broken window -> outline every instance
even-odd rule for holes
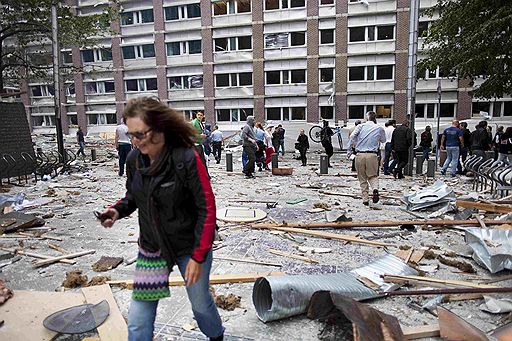
[[[112,59],[112,49],[110,48],[101,48],[99,52],[100,54],[101,61],[111,61]]]
[[[390,40],[394,39],[394,25],[387,25],[385,26],[378,26],[377,29],[377,40]]]
[[[429,22],[430,21],[420,21],[418,27],[418,36],[421,37],[426,37],[428,32]]]
[[[271,33],[273,34],[269,34],[265,35],[265,48],[267,48],[288,47],[288,38],[289,34],[287,33]]]
[[[320,113],[321,119],[330,120],[334,119],[334,111],[332,106],[321,106],[320,109]]]
[[[280,80],[281,71],[267,71],[266,74],[266,80],[267,80],[266,84],[270,85],[275,84],[281,84],[281,78]]]
[[[320,71],[320,82],[332,82],[334,75],[334,68],[321,68]]]
[[[68,124],[68,125],[73,126],[79,125],[78,124],[78,120],[77,115],[71,115],[68,113],[67,112]]]
[[[72,55],[71,51],[62,51],[61,53],[62,59],[64,64],[72,64]]]
[[[30,87],[32,92],[32,96],[35,97],[41,97],[42,95],[41,86],[37,85],[39,86],[32,86]]]
[[[334,42],[334,29],[323,29],[325,30],[320,30],[320,44],[333,44]]]
[[[154,17],[153,10],[151,9],[147,9],[145,10],[144,10],[128,12],[121,13],[121,26],[127,26],[137,24],[146,23],[150,23],[154,22]]]
[[[349,40],[350,42],[354,42],[365,41],[365,27],[351,27],[349,30]]]
[[[216,38],[215,41],[215,50],[216,52],[223,51],[228,51],[228,38]]]
[[[371,26],[367,27],[367,41],[374,41],[375,39],[375,26]]]
[[[290,46],[304,46],[305,44],[305,32],[291,32],[290,37],[291,35],[290,42]]]
[[[375,70],[374,66],[368,66],[367,69],[367,73],[366,80],[370,81],[375,80]]]
[[[361,67],[349,67],[349,81],[361,81],[365,79],[365,67],[363,66],[359,66]]]
[[[203,88],[203,76],[201,75],[194,75],[196,76],[192,76],[188,77],[188,81],[191,89],[198,88]]]
[[[378,65],[377,68],[377,80],[388,80],[393,79],[393,65]]]
[[[123,12],[125,13],[121,13],[121,26],[132,25],[134,24],[134,13],[132,12]]]

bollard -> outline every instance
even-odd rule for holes
[[[232,172],[233,170],[233,157],[232,153],[227,153],[225,154],[226,164],[226,171],[228,172]]]
[[[428,160],[427,163],[427,177],[432,177],[432,179],[435,175],[435,160]]]
[[[416,158],[416,174],[419,175],[423,174],[423,156],[421,155],[417,155]]]
[[[320,158],[320,174],[328,174],[328,160],[329,160],[327,155],[321,155]]]
[[[276,153],[272,154],[271,159],[272,169],[277,168],[278,168],[278,155],[279,154]]]
[[[91,160],[94,161],[95,161],[97,157],[96,150],[97,149],[91,149]]]

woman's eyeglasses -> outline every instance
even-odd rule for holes
[[[148,133],[152,131],[152,129],[148,129],[147,131],[143,132],[127,132],[126,134],[131,141],[134,137],[135,138],[139,140],[140,140],[144,139],[147,135]]]

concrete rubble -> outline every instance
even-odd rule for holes
[[[326,176],[317,174],[320,155],[319,146],[313,146],[308,155],[308,166],[302,168],[291,152],[279,158],[279,168],[294,168],[290,176],[274,176],[269,172],[256,172],[256,179],[246,180],[241,172],[241,149],[233,147],[234,173],[225,172],[224,153],[220,165],[210,161],[209,170],[218,208],[241,207],[265,211],[266,219],[256,222],[218,221],[220,240],[215,242],[212,275],[263,274],[281,275],[278,282],[294,276],[314,276],[349,273],[371,292],[380,293],[380,286],[400,291],[445,288],[481,288],[512,287],[510,272],[510,227],[499,212],[476,210],[479,220],[453,205],[446,209],[437,204],[451,202],[472,192],[472,178],[444,178],[443,184],[419,175],[401,180],[388,176],[380,176],[382,202],[366,207],[361,203],[359,183],[352,173],[345,154],[336,153],[331,160],[333,167]],[[0,214],[4,234],[0,235],[0,286],[4,299],[14,302],[17,291],[80,293],[83,287],[94,288],[112,281],[126,282],[132,279],[138,234],[137,212],[117,223],[111,230],[101,227],[94,214],[124,195],[124,178],[117,175],[117,155],[112,140],[95,137],[88,140],[86,154],[96,149],[96,161],[76,159],[73,168],[38,183],[13,180],[2,188],[0,202],[4,213],[13,212],[41,220],[44,224],[20,229],[15,215],[9,220]],[[437,325],[436,307],[444,307],[488,336],[512,320],[511,315],[505,316],[511,301],[500,301],[507,293],[492,294],[492,300],[481,294],[444,294],[441,299],[432,300],[432,295],[392,295],[366,301],[369,310],[380,312],[397,320],[402,331],[395,329],[398,336],[427,325],[431,330],[424,340],[440,340],[438,331],[430,327]],[[239,284],[235,279],[229,284],[212,284],[217,300],[225,309],[219,309],[228,336],[225,340],[333,340],[341,334],[326,335],[324,321],[308,319],[305,314],[266,323],[260,322],[253,300],[254,279]],[[184,287],[177,284],[171,290],[171,298],[160,301],[155,330],[156,340],[205,340],[194,321]],[[393,253],[405,267],[415,270],[399,278],[400,272],[384,272],[352,271],[385,257]],[[121,316],[127,317],[131,294],[128,285],[110,287]],[[55,145],[53,136],[34,136],[37,148],[50,149]],[[482,190],[473,200],[489,203],[493,198]],[[447,222],[426,224],[422,218]],[[310,233],[292,233],[290,229],[306,230]],[[397,221],[401,224],[373,224],[387,221]],[[482,309],[485,303],[501,307]],[[101,256],[100,269],[92,266]],[[65,147],[78,149],[71,141]],[[435,205],[424,205],[427,197]],[[460,223],[449,224],[457,216]],[[5,327],[0,325],[0,340]],[[365,318],[357,321],[360,329]],[[303,261],[300,257],[317,261]],[[8,289],[15,293],[11,298]]]

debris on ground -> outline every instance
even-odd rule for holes
[[[66,278],[61,285],[65,288],[75,288],[85,286],[87,283],[88,279],[86,275],[82,275],[82,270],[76,269],[66,273]]]
[[[4,281],[0,279],[0,305],[7,301],[9,299],[14,295],[11,289],[10,289],[6,286]]]
[[[114,257],[102,256],[99,260],[92,265],[92,269],[96,272],[104,272],[112,269],[115,268],[122,263],[124,259],[121,257]]]
[[[443,257],[439,255],[437,258],[442,264],[457,268],[463,272],[468,273],[476,273],[476,271],[472,265],[468,263],[463,261],[459,261],[446,258]]]
[[[214,288],[210,286],[210,291],[214,300],[215,305],[220,308],[224,310],[231,311],[235,310],[237,308],[241,308],[241,297],[235,295],[231,293],[226,296],[224,295],[217,295]]]
[[[85,285],[86,287],[95,286],[106,284],[107,284],[108,281],[111,281],[111,277],[109,276],[93,276],[90,281]]]

